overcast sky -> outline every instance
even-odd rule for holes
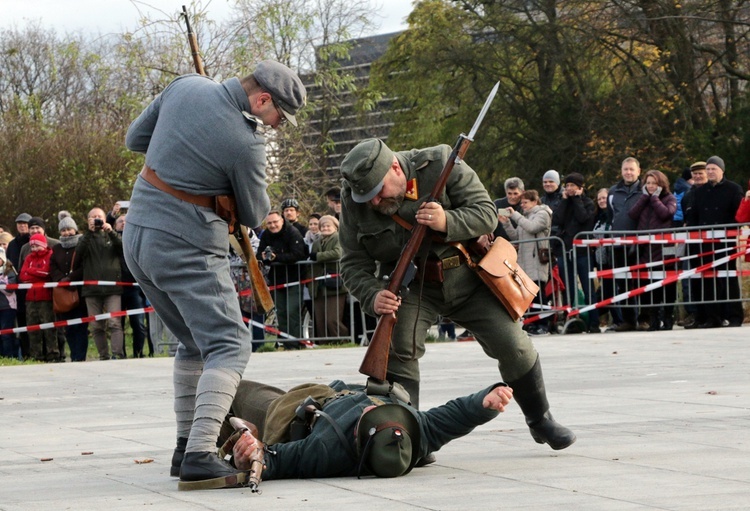
[[[81,31],[95,33],[123,32],[127,29],[137,29],[140,9],[154,19],[158,19],[161,11],[171,15],[180,11],[183,4],[188,5],[190,0],[151,0],[132,2],[128,0],[0,0],[0,27],[6,28],[13,25],[22,26],[29,20],[41,20],[43,26],[53,27],[60,33]],[[406,28],[404,21],[411,10],[411,0],[371,0],[376,4],[382,6],[379,10],[382,18],[378,20],[381,26],[376,34],[387,33]],[[204,0],[203,3],[211,19],[222,20],[230,14],[230,0]]]

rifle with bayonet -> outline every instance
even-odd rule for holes
[[[393,330],[398,320],[396,313],[380,316],[366,353],[358,372],[381,382],[385,380]],[[396,295],[401,294],[404,284],[414,272],[414,259],[427,233],[428,227],[422,224],[417,223],[412,229],[410,238],[402,250],[395,268],[388,278],[387,290]],[[499,81],[490,93],[468,136],[461,133],[435,185],[426,202],[435,202],[441,196],[456,162],[460,162],[464,157],[499,88]]]
[[[238,245],[240,249],[238,254],[243,258],[247,266],[253,291],[253,298],[260,311],[267,314],[270,318],[274,308],[274,303],[270,291],[253,252],[251,246],[247,228],[238,223],[239,229],[230,223],[230,242],[233,246]],[[207,77],[205,68],[200,54],[196,36],[192,31],[186,6],[182,5],[183,13],[187,29],[187,34],[196,73]],[[232,196],[221,196],[216,198],[219,206],[229,213],[231,217],[235,219],[236,204]],[[233,232],[236,238],[231,238]]]

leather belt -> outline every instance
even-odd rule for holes
[[[139,175],[149,183],[158,189],[175,197],[183,201],[196,205],[213,209],[215,208],[215,196],[197,195],[191,194],[174,188],[159,178],[154,170],[145,165]]]

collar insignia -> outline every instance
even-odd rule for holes
[[[407,185],[405,193],[405,198],[410,200],[415,201],[419,198],[417,180],[415,177],[407,182]]]

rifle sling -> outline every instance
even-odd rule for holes
[[[394,213],[391,217],[397,224],[409,232],[413,229],[413,225],[409,223],[404,219],[397,214]],[[433,242],[441,244],[446,244],[445,239],[441,236],[432,231],[430,238]]]

